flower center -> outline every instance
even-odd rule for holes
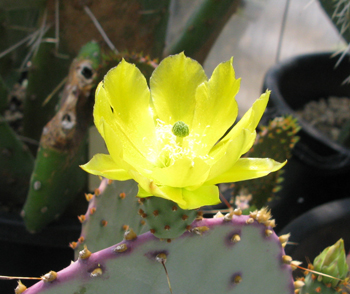
[[[181,121],[176,122],[172,125],[166,124],[158,118],[157,120],[156,132],[157,144],[157,150],[151,149],[149,153],[150,159],[156,166],[163,167],[171,166],[178,159],[186,157],[192,160],[198,156],[204,160],[211,158],[207,155],[203,155],[197,154],[197,150],[200,145],[204,145],[200,138],[198,134],[190,133],[188,125]]]
[[[183,137],[187,137],[189,134],[189,128],[187,124],[182,121],[178,121],[173,125],[172,130],[172,132],[175,136],[183,138]]]

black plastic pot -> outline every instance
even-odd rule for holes
[[[303,266],[306,266],[305,257],[309,257],[311,263],[317,255],[327,247],[332,245],[341,238],[343,238],[347,253],[350,246],[350,236],[349,232],[350,222],[350,198],[346,198],[324,204],[313,209],[300,216],[285,227],[280,233],[283,234],[291,233],[290,241],[295,243],[285,247],[286,254],[290,255],[295,260],[303,261],[304,262]]]
[[[20,216],[14,214],[1,212],[0,215],[0,275],[6,275],[32,277],[38,277],[52,270],[58,271],[70,264],[70,261],[74,259],[74,251],[69,247],[69,243],[77,240],[80,234],[81,226],[77,219],[65,218],[57,222],[52,224],[41,232],[36,234],[31,234],[26,231],[24,224]],[[10,281],[6,281],[0,280],[0,292],[6,294],[14,293],[14,290],[17,285],[16,280]],[[37,281],[21,280],[28,287]]]
[[[299,133],[300,139],[293,152],[293,156],[285,168],[283,189],[277,194],[278,198],[270,206],[280,228],[284,226],[297,216],[316,206],[331,200],[340,199],[348,196],[348,192],[350,188],[350,150],[343,147],[327,138],[321,133],[306,122],[299,119],[302,129]],[[331,57],[332,53],[320,53],[299,56],[273,66],[267,73],[264,80],[263,90],[271,89],[271,97],[262,122],[266,124],[267,120],[285,114],[293,114],[310,101],[331,96],[345,96],[350,97],[350,84],[343,84],[344,80],[350,76],[350,65],[349,56],[346,56],[336,68],[335,65],[340,57]]]

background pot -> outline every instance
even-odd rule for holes
[[[332,141],[306,122],[300,119],[299,122],[302,128],[299,133],[300,139],[293,151],[293,156],[285,168],[283,188],[277,195],[276,200],[270,204],[272,211],[280,228],[284,226],[297,216],[316,206],[333,199],[340,199],[348,196],[348,192],[350,188],[350,150],[343,147]],[[335,66],[340,57],[331,57],[332,53],[320,53],[298,56],[274,66],[267,72],[264,81],[263,90],[271,89],[271,97],[262,123],[266,124],[269,119],[285,114],[292,114],[296,116],[295,111],[301,109],[307,102],[331,96],[350,97],[350,84],[343,84],[344,80],[350,76],[350,65],[349,56],[345,56],[337,67]]]
[[[312,263],[314,258],[327,247],[332,245],[341,238],[343,237],[347,253],[349,251],[350,237],[349,231],[350,223],[350,198],[345,198],[347,199],[337,200],[324,204],[313,209],[300,216],[285,227],[280,233],[283,234],[291,233],[290,242],[295,242],[296,244],[287,245],[285,248],[287,254],[293,257],[294,260],[303,261],[303,266],[306,266],[305,257],[309,258]]]

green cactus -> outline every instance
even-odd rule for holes
[[[291,151],[299,139],[296,135],[300,128],[296,119],[291,116],[287,116],[283,117],[278,117],[269,122],[268,126],[260,126],[260,130],[255,143],[250,151],[246,155],[246,157],[257,157],[261,156],[274,158],[276,160],[281,162],[291,157]],[[252,197],[250,204],[255,207],[260,208],[273,198],[275,192],[279,191],[281,188],[283,169],[273,173],[272,173],[262,178],[239,182],[234,184],[233,188],[235,196],[240,195],[247,196],[251,193]]]
[[[52,53],[55,47],[54,44],[45,43],[40,46],[36,55],[32,60],[32,66],[28,73],[28,86],[26,92],[26,97],[24,102],[23,117],[23,136],[39,141],[43,128],[55,113],[55,107],[59,99],[58,94],[55,94],[52,99],[48,103],[44,105],[44,102],[60,82],[64,79],[67,74],[67,68],[69,68],[70,60],[58,58]],[[30,146],[32,151],[35,155],[37,146]]]
[[[1,136],[0,145],[0,183],[2,194],[2,201],[6,201],[9,207],[13,209],[17,207],[23,203],[27,193],[30,176],[34,166],[34,158],[24,143],[20,141],[18,137],[1,115],[0,116],[0,132]]]
[[[161,241],[149,232],[141,235],[126,233],[124,241],[96,253],[92,253],[86,248],[80,252],[79,259],[58,273],[52,272],[43,276],[43,280],[23,292],[24,294],[103,293],[226,293],[266,293],[293,294],[294,290],[290,257],[285,255],[281,242],[269,225],[271,221],[269,213],[264,209],[259,212],[254,218],[247,216],[232,213],[225,217],[197,220],[192,224],[191,229],[180,237],[169,242]]]
[[[344,279],[347,275],[349,270],[347,265],[343,239],[339,239],[335,244],[331,246],[326,248],[320,255],[316,257],[313,264],[314,266],[314,270],[331,276],[331,277],[322,276],[317,278],[325,284],[331,283],[332,287],[337,287],[340,281],[335,279]]]
[[[333,245],[324,249],[324,251],[314,259],[313,267],[310,267],[314,270],[306,275],[305,281],[305,285],[300,289],[300,294],[307,294],[326,293],[324,294],[338,293],[342,291],[340,286],[348,274],[349,269],[346,262],[346,258],[343,239],[340,239]],[[319,275],[316,273],[322,273]]]
[[[33,232],[39,231],[62,213],[68,204],[74,199],[78,192],[83,190],[86,184],[87,175],[78,168],[86,159],[86,134],[92,119],[92,101],[90,93],[96,83],[96,70],[99,64],[100,48],[95,42],[90,42],[84,46],[77,58],[72,64],[67,83],[60,104],[60,108],[57,113],[45,127],[43,131],[33,173],[31,179],[29,193],[22,213],[27,229]]]
[[[138,234],[148,231],[148,227],[137,214],[140,208],[140,204],[136,196],[138,188],[136,182],[131,180],[123,182],[115,181],[111,181],[103,179],[98,189],[95,190],[95,195],[87,194],[86,197],[89,202],[89,205],[86,214],[78,217],[82,225],[82,230],[81,235],[77,242],[71,242],[71,247],[75,249],[75,256],[77,257],[84,246],[87,246],[91,252],[96,252],[119,242],[123,239],[125,231],[131,228]]]

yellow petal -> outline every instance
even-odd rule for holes
[[[235,97],[239,90],[240,84],[240,79],[235,79],[235,73],[232,65],[233,57],[229,61],[219,64],[214,71],[209,81],[200,85],[197,89],[196,94],[196,104],[191,131],[199,135],[205,143],[206,147],[201,153],[207,154],[209,151],[233,124],[235,122],[238,112],[238,106]],[[202,144],[197,146],[204,146]]]
[[[268,158],[240,158],[230,169],[214,178],[207,181],[205,184],[212,184],[223,183],[234,182],[252,179],[261,177],[265,176],[271,172],[276,171],[280,169],[285,165],[287,161],[280,163]]]
[[[159,189],[161,192],[161,194],[155,196],[161,197],[172,201],[176,203],[183,209],[189,210],[198,208],[207,205],[215,205],[220,203],[218,186],[213,185],[208,186],[202,186],[195,190],[189,190],[185,188],[177,188],[166,186],[160,186]],[[139,192],[138,197],[148,197],[151,195],[146,191],[140,188]]]
[[[270,93],[268,90],[266,93],[262,94],[259,99],[256,100],[250,109],[246,112],[242,118],[231,130],[219,143],[214,146],[211,152],[213,152],[217,149],[221,148],[223,144],[225,144],[230,140],[236,138],[243,129],[247,129],[251,131],[251,132],[255,132],[255,130],[266,108],[268,101]],[[242,151],[242,154],[246,153],[251,147],[251,145],[249,142]]]
[[[156,114],[161,120],[167,124],[173,124],[178,121],[183,121],[189,126],[191,126],[195,105],[195,96],[196,88],[203,82],[207,80],[205,73],[201,65],[197,62],[187,57],[182,53],[165,58],[155,70],[151,76],[150,83],[152,99]]]
[[[151,193],[145,190],[139,185],[138,186],[138,192],[137,197],[143,198],[153,196]]]
[[[210,205],[215,205],[220,203],[219,192],[218,187],[214,185],[210,185],[208,186],[202,186],[199,188],[195,190],[191,191],[186,189],[182,189],[183,194],[183,198],[186,203],[185,205],[178,205],[183,209],[195,209],[203,206]]]
[[[150,195],[161,197],[170,200],[167,195],[163,193],[159,187],[154,183],[154,181],[148,178],[137,171],[135,170],[129,170],[129,172],[133,179],[138,183],[140,188],[139,191],[138,197],[143,197],[152,196]]]
[[[220,153],[216,152],[217,153],[209,155],[213,157],[217,159],[217,160],[212,166],[207,180],[210,180],[227,171],[231,167],[241,158],[242,149],[250,139],[252,133],[248,129],[243,129],[239,136],[233,140],[229,141],[226,145],[222,145],[227,149],[221,148]]]
[[[128,172],[122,169],[118,169],[117,165],[109,155],[101,154],[96,154],[89,162],[85,164],[80,166],[81,168],[87,172],[95,175],[102,176],[108,179],[114,180],[118,180],[123,181],[128,180],[132,178]]]
[[[134,179],[139,184],[139,188],[137,196],[141,198],[146,197],[153,196],[160,197],[165,199],[170,200],[180,205],[185,205],[185,202],[182,197],[182,188],[177,188],[166,186],[157,186],[153,181],[146,178],[134,171],[130,172]]]
[[[155,181],[155,183],[161,183],[161,185],[176,187],[182,187],[202,185],[207,178],[209,172],[210,166],[204,162],[201,158],[194,158],[193,160],[188,158],[180,158],[182,159],[177,159],[173,165],[168,167],[162,168],[154,168],[152,172],[152,177]]]
[[[137,67],[122,60],[117,67],[110,70],[104,78],[103,83],[96,91],[96,103],[94,111],[95,120],[98,124],[102,116],[105,120],[113,129],[118,129],[123,135],[120,139],[125,143],[123,137],[127,136],[129,141],[146,157],[150,147],[153,147],[155,143],[155,128],[152,114],[150,110],[150,94],[146,80]],[[104,102],[98,105],[103,100],[107,99],[108,103]]]
[[[260,96],[259,99],[256,100],[252,106],[237,124],[238,129],[239,128],[243,128],[243,127],[248,129],[251,131],[255,130],[266,108],[269,99],[270,93],[268,90]]]
[[[100,82],[97,87],[95,95],[94,113],[94,122],[97,129],[104,139],[104,135],[102,126],[101,121],[110,121],[114,119],[114,118],[113,114],[111,110],[110,103],[106,95],[106,92],[103,85],[103,82]]]
[[[127,170],[131,168],[130,165],[135,169],[143,170],[152,168],[153,164],[147,160],[147,159],[134,144],[129,137],[124,134],[119,128],[118,125],[113,125],[106,123],[102,117],[100,123],[100,128],[104,135],[104,139],[109,153],[115,162],[119,164],[123,168]],[[127,162],[128,166],[125,165]]]
[[[183,192],[182,194],[183,189],[182,188],[178,188],[167,186],[159,186],[159,190],[162,192],[159,194],[155,194],[154,196],[162,197],[162,198],[170,200],[178,204],[181,208],[187,205],[183,198]]]

